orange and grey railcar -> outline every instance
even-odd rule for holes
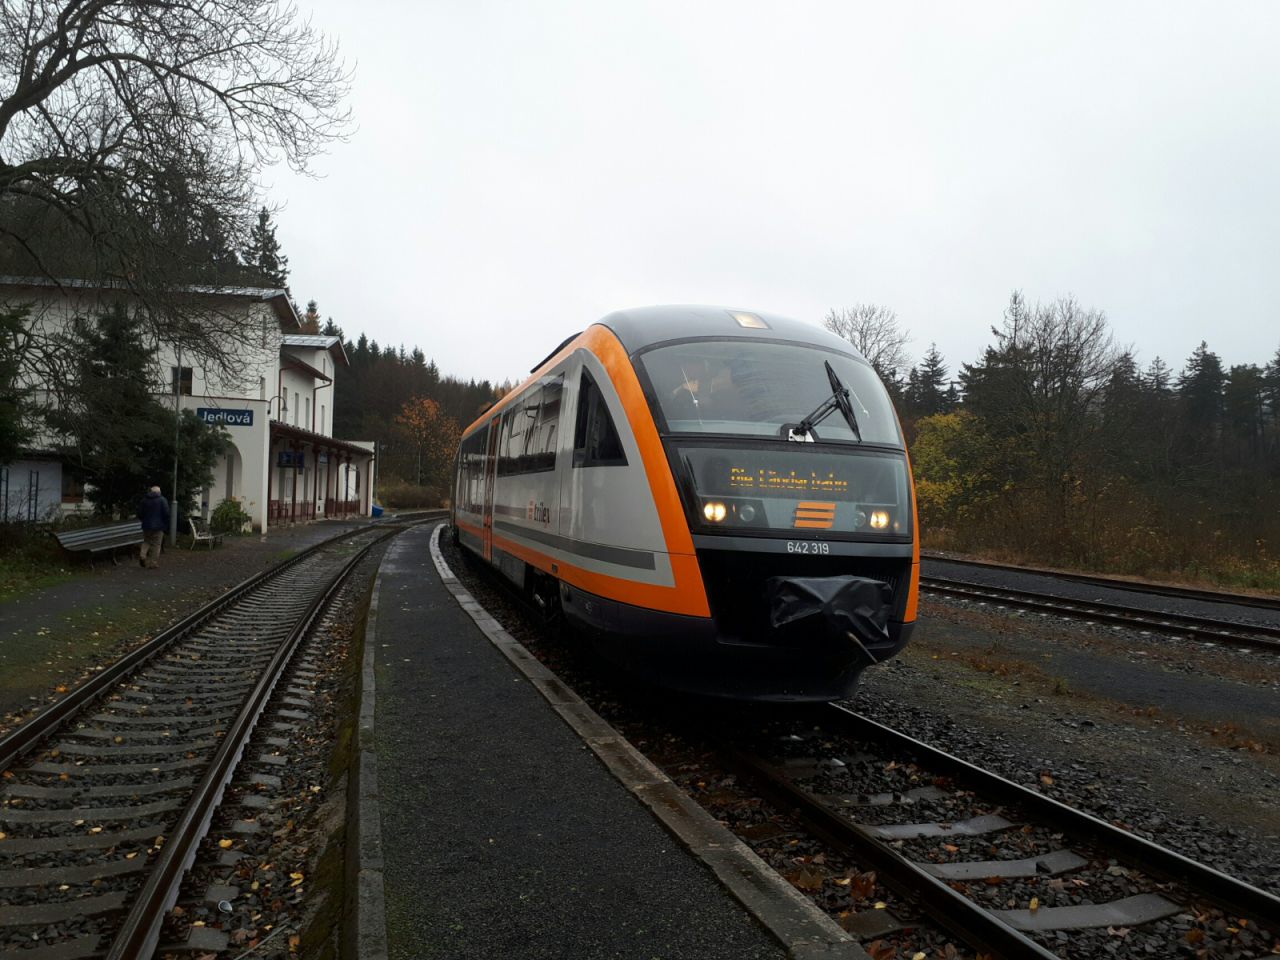
[[[459,544],[496,568],[543,607],[556,608],[608,658],[650,681],[684,691],[741,700],[825,701],[850,695],[863,668],[898,652],[908,640],[917,614],[919,551],[913,484],[902,433],[889,396],[873,369],[846,341],[812,325],[762,313],[707,307],[654,307],[613,313],[561,344],[524,382],[464,430],[457,459],[451,532]]]

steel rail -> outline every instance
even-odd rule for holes
[[[181,638],[264,582],[277,576],[315,552],[358,531],[347,531],[323,541],[272,567],[251,576],[125,655],[109,666],[73,689],[35,716],[0,739],[0,770],[5,769],[55,729],[99,696]]]
[[[922,552],[921,559],[965,566],[1038,576],[1123,591],[1270,610],[1280,610],[1280,598],[1262,597],[1211,590],[1113,578],[1086,574],[978,560],[954,558],[939,554]]]
[[[1280,627],[1235,622],[1127,607],[1121,605],[1059,597],[1036,592],[933,577],[920,577],[921,590],[953,597],[982,600],[1025,609],[1132,627],[1142,627],[1158,632],[1179,634],[1201,640],[1280,651]]]
[[[1005,778],[880,723],[839,704],[827,704],[823,721],[852,736],[888,744],[893,751],[912,754],[931,770],[949,774],[986,797],[1020,807],[1080,839],[1096,843],[1153,874],[1178,883],[1237,915],[1272,923],[1280,916],[1280,897],[1270,893],[1022,785]]]
[[[298,563],[324,548],[362,532],[365,527],[344,531],[303,550],[291,557],[246,579],[133,650],[79,685],[29,719],[0,738],[0,770],[7,769],[13,762],[36,746],[41,740],[98,697],[180,639],[263,583],[282,574]]]
[[[316,596],[289,634],[278,647],[222,739],[210,764],[196,788],[106,954],[106,960],[131,960],[151,956],[157,946],[165,914],[176,901],[183,876],[194,861],[200,841],[205,834],[225,790],[278,681],[303,639],[327,604],[371,548],[399,532],[391,528],[355,553]]]
[[[796,810],[813,831],[875,870],[877,875],[904,895],[925,907],[933,919],[969,945],[1010,960],[1060,960],[1057,955],[1006,923],[990,911],[953,889],[945,882],[933,876],[864,827],[840,815],[807,791],[797,786],[775,767],[732,746],[724,748],[731,763],[750,777],[761,791],[782,807]]]

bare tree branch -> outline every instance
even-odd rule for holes
[[[911,364],[905,345],[911,340],[909,332],[900,327],[895,312],[887,307],[871,304],[858,304],[853,307],[829,311],[823,322],[825,328],[848,341],[867,359],[885,382],[896,383],[900,378],[903,370]]]
[[[347,135],[350,119],[344,104],[350,80],[334,45],[288,4],[269,0],[0,0],[0,273],[70,277],[124,286],[149,316],[153,336],[161,340],[182,334],[185,353],[225,373],[233,371],[245,349],[261,334],[238,310],[219,320],[207,316],[197,331],[185,323],[183,291],[193,283],[241,285],[250,282],[229,252],[241,249],[263,206],[257,182],[265,166],[280,161],[303,173],[326,145]]]

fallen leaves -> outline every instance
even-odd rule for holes
[[[234,842],[232,839],[226,838],[218,840],[218,847],[225,850],[229,849],[233,846]]]
[[[782,876],[798,889],[807,892],[817,892],[822,889],[827,878],[827,871],[807,866],[802,866],[797,869],[785,872]]]

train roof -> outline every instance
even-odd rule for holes
[[[849,342],[820,326],[769,313],[709,305],[664,305],[634,308],[611,313],[595,323],[612,331],[618,338],[627,354],[631,356],[648,347],[666,342],[698,338],[747,338],[802,343],[865,359]],[[464,429],[463,434],[468,434],[536,380],[539,372],[582,335],[581,331],[567,337],[529,371],[531,376],[504,396],[481,411],[473,422]]]
[[[607,327],[618,337],[629,356],[660,342],[691,338],[718,337],[733,337],[800,342],[861,357],[860,353],[846,340],[820,326],[769,313],[718,306],[672,305],[643,307],[614,312],[597,322]]]

